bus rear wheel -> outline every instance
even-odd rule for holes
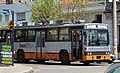
[[[25,57],[24,52],[23,50],[18,50],[17,54],[17,58],[18,62],[24,62],[25,61]]]
[[[60,54],[59,54],[61,62],[62,62],[62,64],[66,65],[70,64],[68,52],[64,50],[65,51],[60,51]]]
[[[43,60],[37,60],[37,63],[44,64],[46,62]]]

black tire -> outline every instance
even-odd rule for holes
[[[25,59],[24,62],[27,63],[31,60]]]
[[[65,65],[66,65],[70,64],[68,52],[66,51],[61,51],[59,55],[60,57],[61,63]]]
[[[108,61],[108,64],[111,64],[112,62],[113,61]]]
[[[100,61],[95,62],[100,64],[102,62]]]
[[[25,62],[25,58],[24,51],[22,50],[18,50],[17,54],[17,58],[18,62],[23,63],[21,62]]]
[[[37,63],[44,64],[46,62],[43,60],[37,60]]]
[[[88,62],[84,62],[84,63],[85,66],[89,66],[91,64]]]

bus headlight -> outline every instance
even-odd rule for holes
[[[90,54],[91,55],[92,55],[91,51]]]
[[[107,55],[107,52],[106,53]]]
[[[92,55],[92,53],[91,52],[87,52],[87,55]]]
[[[90,55],[89,51],[87,54],[88,55]]]
[[[12,52],[15,54],[16,54],[16,51]]]
[[[108,52],[106,52],[106,54],[111,54]]]

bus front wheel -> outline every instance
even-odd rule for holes
[[[86,66],[90,65],[90,62],[83,62],[85,66]]]
[[[23,50],[18,50],[17,54],[17,58],[18,62],[24,62],[25,61],[25,57],[24,52]]]
[[[65,51],[60,51],[60,56],[59,54],[60,57],[60,61],[61,59],[62,64],[66,65],[70,64],[69,57],[69,56],[68,52],[64,50]]]

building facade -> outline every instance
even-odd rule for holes
[[[16,3],[15,4],[11,4],[0,6],[0,12],[2,12],[4,8],[5,9],[10,9],[14,11],[14,23],[17,25],[30,23],[31,22],[30,17],[32,13],[30,8],[24,5],[25,4]],[[5,25],[8,25],[6,23],[10,20],[11,20],[11,15],[8,15],[0,14],[0,23]],[[33,2],[28,2],[29,5],[32,5]],[[5,23],[5,24],[4,24],[4,23]]]
[[[82,13],[86,15],[86,16],[83,17],[82,15],[78,17],[81,17],[78,19],[85,20],[88,22],[96,21],[101,23],[104,21],[102,20],[104,15],[103,12],[105,11],[105,7],[106,1],[104,0],[79,0],[80,4],[73,4],[77,2],[73,2],[76,0],[60,0],[60,2],[63,7],[61,8],[63,8],[63,12],[68,12],[68,14],[71,10],[71,15],[73,15],[77,13],[78,13],[78,9],[79,11],[79,13],[82,14]],[[76,8],[73,10],[71,9]]]
[[[93,2],[96,0],[90,0],[90,2],[89,2],[85,5],[84,12],[88,12],[87,13],[88,16],[84,17],[81,17],[80,20],[84,20],[83,19],[87,21],[87,22],[91,22],[96,21],[100,23],[104,22],[104,16],[105,16],[103,12],[105,11],[105,5],[106,1],[104,0],[100,0],[96,2]],[[13,0],[15,4],[10,4],[3,6],[0,7],[1,11],[5,6],[7,9],[9,8],[14,10],[15,12],[15,21],[16,23],[25,21],[29,21],[29,17],[32,15],[28,13],[30,13],[32,12],[29,12],[30,10],[31,9],[23,4],[16,3],[19,1],[21,0],[19,0]],[[65,6],[63,7],[63,11],[67,10],[66,9],[65,5],[66,7],[66,5],[71,3],[74,1],[72,0],[60,0],[61,5]],[[25,0],[22,0],[20,1],[24,2]],[[34,1],[32,0],[27,0],[28,1]],[[28,4],[31,3],[33,2],[28,2]],[[19,7],[19,11],[18,9]],[[27,11],[28,9],[29,11]],[[28,14],[29,16],[27,16]],[[13,7],[14,6],[16,7]]]
[[[35,1],[33,0],[0,0],[0,6],[5,5],[17,3],[20,1],[24,2]]]
[[[113,41],[114,43],[114,31],[113,18],[113,6],[112,1],[106,0],[106,9],[104,13],[105,14],[104,21],[102,22],[109,24],[111,36],[113,38],[109,39],[112,41],[111,45],[113,46],[114,45]],[[117,35],[116,33],[117,37],[117,44],[118,50],[120,53],[120,48],[119,50],[120,46],[120,0],[116,0],[117,2]]]

